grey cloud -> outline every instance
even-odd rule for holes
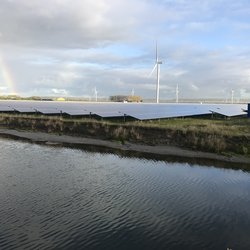
[[[246,17],[250,6],[247,1],[206,0],[202,1],[194,0],[167,0],[163,1],[135,0],[101,0],[97,1],[87,0],[62,0],[54,1],[26,0],[12,1],[2,0],[0,4],[0,40],[1,48],[0,55],[11,73],[18,91],[24,95],[35,93],[39,95],[60,94],[79,96],[91,95],[95,86],[100,95],[107,96],[114,94],[126,94],[135,88],[135,93],[147,98],[153,98],[155,94],[155,75],[150,78],[148,76],[153,66],[155,58],[154,43],[157,36],[159,40],[159,55],[164,64],[161,68],[161,98],[169,98],[173,96],[178,82],[182,97],[219,97],[229,95],[232,88],[239,89],[236,94],[246,97],[249,93],[250,71],[249,49],[247,44],[241,46],[243,41],[248,41],[249,36],[247,32],[237,38],[237,44],[234,40],[239,28],[243,30],[249,27]],[[223,40],[218,32],[221,27],[225,27],[232,32],[228,34],[228,40],[222,41],[222,45],[218,44],[219,39]],[[138,53],[134,55],[130,53],[126,54],[126,48],[134,48]],[[113,50],[115,45],[122,45],[119,52]],[[197,40],[205,33],[204,44]],[[6,89],[5,85],[0,83],[2,91]]]
[[[133,28],[137,26],[137,19],[140,9],[137,4],[130,1],[125,2],[121,0],[115,1],[111,0],[109,1],[101,0],[97,1],[87,0],[82,1],[76,0],[73,2],[68,0],[54,1],[40,1],[36,0],[32,1],[28,0],[13,1],[1,0],[0,23],[0,33],[1,31],[0,43],[9,43],[30,46],[46,47],[85,48],[96,46],[102,46],[113,41],[128,39],[132,34],[130,33]],[[131,14],[124,10],[129,9]]]

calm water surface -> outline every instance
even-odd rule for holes
[[[250,173],[242,170],[223,169],[182,163],[172,163],[161,161],[120,157],[116,155],[91,152],[74,149],[44,146],[9,140],[0,139],[0,218],[1,222],[0,233],[0,250],[21,249],[133,249],[218,249],[223,250],[229,248],[234,250],[245,249],[250,250]]]

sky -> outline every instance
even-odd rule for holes
[[[156,90],[156,72],[150,75],[155,63],[155,49],[157,40],[159,59],[163,62],[160,69],[160,100],[175,99],[177,83],[179,88],[179,98],[220,98],[224,100],[230,100],[233,89],[234,99],[250,99],[250,0],[242,0],[108,0],[0,0],[0,95],[15,94],[26,96],[82,97],[93,98],[96,88],[99,97],[107,98],[112,95],[129,95],[133,93],[145,99],[155,98]]]

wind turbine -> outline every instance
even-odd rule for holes
[[[176,91],[176,103],[180,102],[179,101],[179,89],[178,84],[177,82]]]
[[[156,92],[156,103],[159,103],[159,89],[160,85],[159,87],[160,83],[160,64],[162,64],[162,60],[161,62],[158,58],[158,50],[157,41],[156,44],[156,60],[155,65],[150,75],[152,75],[156,68],[157,73],[157,77]]]
[[[234,101],[234,90],[232,88],[231,93],[231,102],[233,105]]]
[[[95,86],[94,91],[95,100],[97,103],[97,93],[98,93],[96,88]]]

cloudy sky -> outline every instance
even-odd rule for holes
[[[244,0],[125,0],[0,0],[0,94],[18,94],[24,96],[61,96],[90,97],[94,95],[94,88],[98,90],[98,96],[107,97],[111,95],[120,94],[128,95],[132,92],[145,98],[155,98],[156,78],[156,73],[149,76],[155,62],[155,44],[158,40],[159,57],[162,61],[160,79],[160,99],[175,99],[175,85],[179,84],[180,98],[217,98],[230,99],[232,89],[236,98],[250,98],[250,0]]]

